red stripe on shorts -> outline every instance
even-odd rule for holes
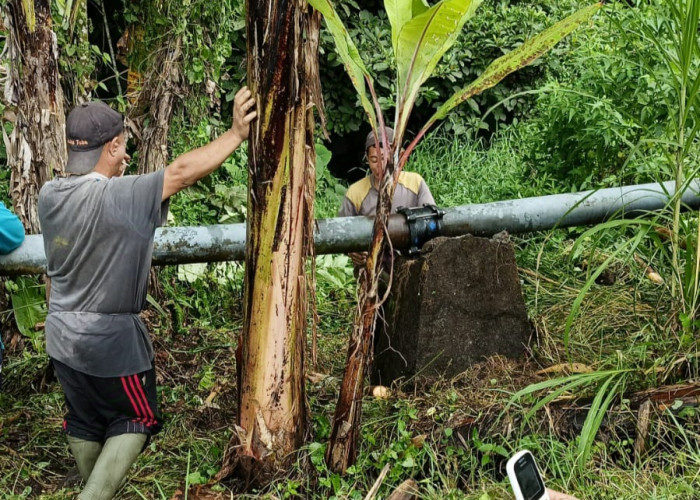
[[[137,375],[133,375],[129,378],[132,385],[132,388],[144,411],[144,422],[147,427],[151,426],[155,423],[155,419],[153,414],[151,410],[144,392],[143,388]]]
[[[135,422],[143,422],[145,418],[141,415],[141,411],[134,400],[130,392],[126,382],[126,377],[120,377],[124,389],[126,394],[129,399],[136,414],[139,418],[134,419]]]
[[[151,408],[147,398],[142,384],[138,377],[135,374],[134,376],[137,386],[140,391],[144,401],[148,414],[150,417],[150,425],[156,425],[157,421]]]

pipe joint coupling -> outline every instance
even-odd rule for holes
[[[412,256],[418,255],[423,244],[429,240],[440,235],[442,231],[442,221],[445,211],[440,209],[435,205],[426,205],[422,207],[414,208],[399,207],[396,212],[405,216],[407,224],[409,228],[410,240],[410,247],[407,255]]]

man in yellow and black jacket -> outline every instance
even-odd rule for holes
[[[378,180],[381,170],[380,148],[376,145],[374,133],[370,132],[366,139],[365,150],[371,174],[350,186],[344,198],[338,214],[339,217],[358,216],[375,216],[378,197]],[[432,194],[422,176],[416,173],[404,171],[400,174],[392,202],[392,213],[395,213],[398,207],[421,207],[425,204],[435,204]],[[393,141],[394,131],[386,126],[385,131],[389,142]]]
[[[366,138],[365,149],[367,159],[370,169],[370,175],[350,186],[342,202],[338,215],[339,217],[362,216],[375,216],[379,193],[377,188],[381,170],[380,148],[376,143],[375,135],[371,131]],[[426,204],[435,204],[434,198],[422,176],[416,173],[403,171],[399,176],[392,203],[391,212],[395,213],[398,207],[405,207],[409,208],[420,207]],[[364,254],[354,253],[349,255],[356,266],[364,264]],[[394,130],[386,126],[385,132],[390,143],[394,140]]]

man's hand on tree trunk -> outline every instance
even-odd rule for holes
[[[255,101],[251,92],[245,85],[236,94],[234,98],[233,115],[233,123],[231,129],[241,142],[246,141],[249,135],[250,124],[257,116],[255,109]]]

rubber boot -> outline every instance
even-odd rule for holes
[[[75,458],[80,475],[84,481],[87,481],[93,469],[102,449],[102,444],[99,442],[85,440],[68,435],[67,440],[72,454]]]
[[[125,479],[129,469],[143,449],[147,438],[146,434],[123,434],[107,439],[84,488],[78,497],[79,500],[111,500]]]

